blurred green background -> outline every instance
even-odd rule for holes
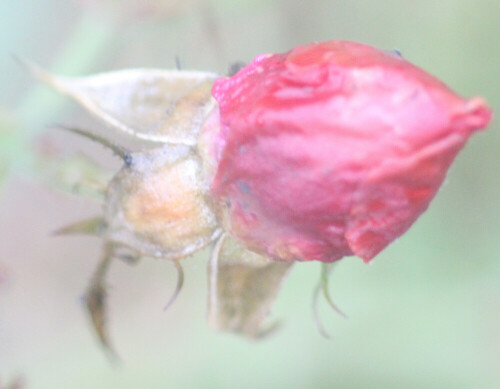
[[[205,321],[207,251],[185,262],[186,284],[178,300],[165,314],[162,309],[175,283],[175,268],[168,262],[145,260],[133,267],[117,262],[110,274],[109,319],[111,337],[124,361],[119,367],[110,364],[94,338],[80,300],[100,251],[100,241],[89,238],[55,238],[50,233],[64,224],[99,213],[99,204],[52,190],[39,179],[45,175],[32,150],[54,146],[69,153],[85,152],[111,168],[118,165],[101,147],[45,126],[60,121],[95,128],[99,125],[72,104],[33,80],[12,58],[12,53],[25,57],[52,71],[70,76],[130,67],[174,68],[176,55],[184,68],[225,72],[230,62],[249,61],[259,53],[285,51],[294,46],[318,40],[349,39],[388,49],[398,48],[407,59],[439,77],[463,96],[484,95],[496,112],[500,112],[500,0],[331,0],[290,1],[226,0],[121,0],[3,0],[0,4],[0,168],[2,180],[0,203],[0,385],[21,374],[28,388],[325,388],[500,388],[500,209],[498,202],[500,155],[499,123],[494,120],[488,131],[474,136],[454,164],[443,187],[431,207],[407,233],[368,265],[356,258],[346,258],[335,269],[331,280],[332,297],[350,318],[345,320],[322,305],[321,314],[333,338],[327,341],[318,334],[311,315],[311,294],[319,275],[319,264],[296,264],[280,295],[272,317],[284,319],[281,331],[260,343],[210,331]]]

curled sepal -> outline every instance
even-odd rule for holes
[[[173,303],[177,298],[182,288],[184,281],[184,273],[182,267],[179,262],[180,261],[174,260],[174,264],[176,268],[177,274],[177,281],[175,290],[171,297],[167,303],[164,308],[164,310],[167,310]]]
[[[214,104],[211,94],[212,85],[217,75],[209,72],[149,69],[131,69],[99,74],[86,77],[74,78],[55,76],[24,60],[19,60],[33,75],[61,93],[73,98],[78,104],[110,126],[136,138],[161,143],[180,144],[194,146],[200,128],[207,114]]]
[[[110,343],[106,325],[106,298],[107,296],[105,282],[107,273],[114,255],[114,246],[111,242],[106,242],[104,248],[102,256],[92,277],[84,299],[85,301],[86,307],[90,315],[91,322],[100,342],[110,358],[114,361],[120,360]]]
[[[328,263],[321,263],[321,273],[319,282],[314,291],[312,304],[313,314],[314,320],[319,333],[326,338],[330,337],[323,324],[320,317],[318,309],[318,304],[320,293],[322,293],[326,301],[333,311],[344,317],[346,317],[345,313],[339,309],[333,301],[330,294],[329,289],[329,274],[333,268],[334,264]]]
[[[209,264],[208,273],[209,296],[208,305],[208,322],[213,328],[218,330],[238,333],[255,338],[268,334],[276,325],[263,330],[262,325],[276,299],[282,283],[291,268],[292,263],[276,262],[245,249],[230,237],[223,235],[217,242],[214,247]]]
[[[95,142],[112,151],[115,155],[119,157],[124,161],[126,161],[130,154],[128,150],[121,146],[112,142],[110,140],[93,133],[87,130],[75,127],[71,127],[58,124],[53,126],[52,127],[64,130],[84,137]]]

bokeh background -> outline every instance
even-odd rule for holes
[[[182,294],[166,314],[162,309],[175,283],[175,269],[169,262],[145,260],[134,266],[116,262],[110,274],[109,317],[111,336],[124,362],[117,366],[110,363],[95,340],[80,300],[100,252],[100,241],[88,237],[57,238],[50,234],[60,226],[99,213],[99,203],[55,191],[45,165],[36,157],[39,150],[55,149],[69,154],[84,152],[111,169],[119,166],[100,146],[56,130],[47,130],[47,124],[61,122],[99,129],[97,124],[72,103],[32,79],[10,55],[21,55],[58,74],[79,75],[131,67],[173,68],[177,56],[184,68],[225,72],[230,62],[251,60],[258,53],[286,51],[293,46],[319,40],[349,39],[388,49],[398,48],[406,58],[434,74],[465,96],[484,95],[496,112],[500,112],[500,0],[289,0],[141,0],[3,0],[0,4],[0,160],[2,182],[0,192],[0,386],[21,375],[27,388],[297,388],[500,388],[500,208],[498,203],[500,156],[500,127],[495,120],[488,130],[473,137],[453,165],[446,182],[430,208],[407,233],[368,265],[356,258],[346,258],[334,270],[331,281],[332,296],[350,318],[344,319],[321,305],[321,315],[333,338],[327,341],[318,334],[311,315],[311,295],[319,275],[319,264],[297,264],[285,284],[272,315],[285,323],[278,333],[258,343],[211,331],[205,321],[207,251],[185,261],[186,281]]]

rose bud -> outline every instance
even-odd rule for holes
[[[211,198],[225,229],[244,246],[259,254],[283,261],[335,261],[345,256],[357,255],[367,262],[408,229],[426,209],[442,183],[450,165],[471,134],[489,123],[492,112],[481,98],[463,99],[440,81],[402,58],[399,54],[379,50],[363,44],[341,41],[331,41],[298,47],[284,54],[261,55],[233,76],[216,80],[212,93],[219,105],[206,120],[199,141],[199,150],[203,157]]]

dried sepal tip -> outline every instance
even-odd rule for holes
[[[208,322],[214,328],[221,331],[234,332],[252,338],[261,338],[268,335],[279,327],[279,321],[267,326],[263,325],[276,299],[282,283],[293,264],[272,261],[245,249],[230,237],[223,235],[215,245],[209,262],[208,273],[209,289],[208,312]]]
[[[321,319],[318,306],[320,294],[322,294],[324,298],[332,310],[341,316],[347,318],[346,314],[338,308],[331,297],[329,290],[329,276],[332,269],[335,264],[321,263],[321,270],[320,279],[313,293],[312,306],[313,315],[314,321],[318,331],[322,336],[326,338],[331,338],[328,332],[325,328]]]
[[[175,289],[171,297],[167,303],[164,308],[164,312],[165,311],[174,303],[178,296],[183,286],[184,282],[184,273],[182,267],[179,262],[178,260],[173,260],[177,273],[177,281]]]
[[[90,113],[112,128],[135,138],[156,143],[195,146],[199,130],[206,116],[215,104],[211,94],[212,85],[218,75],[210,72],[145,69],[131,69],[93,75],[86,77],[64,77],[52,75],[36,65],[21,58],[16,59],[35,77],[61,93],[71,98]]]
[[[106,241],[101,258],[93,275],[91,281],[84,298],[85,304],[90,316],[92,325],[100,342],[110,359],[116,362],[120,360],[110,342],[107,327],[107,307],[106,303],[107,295],[105,282],[108,271],[114,255],[114,244]]]

